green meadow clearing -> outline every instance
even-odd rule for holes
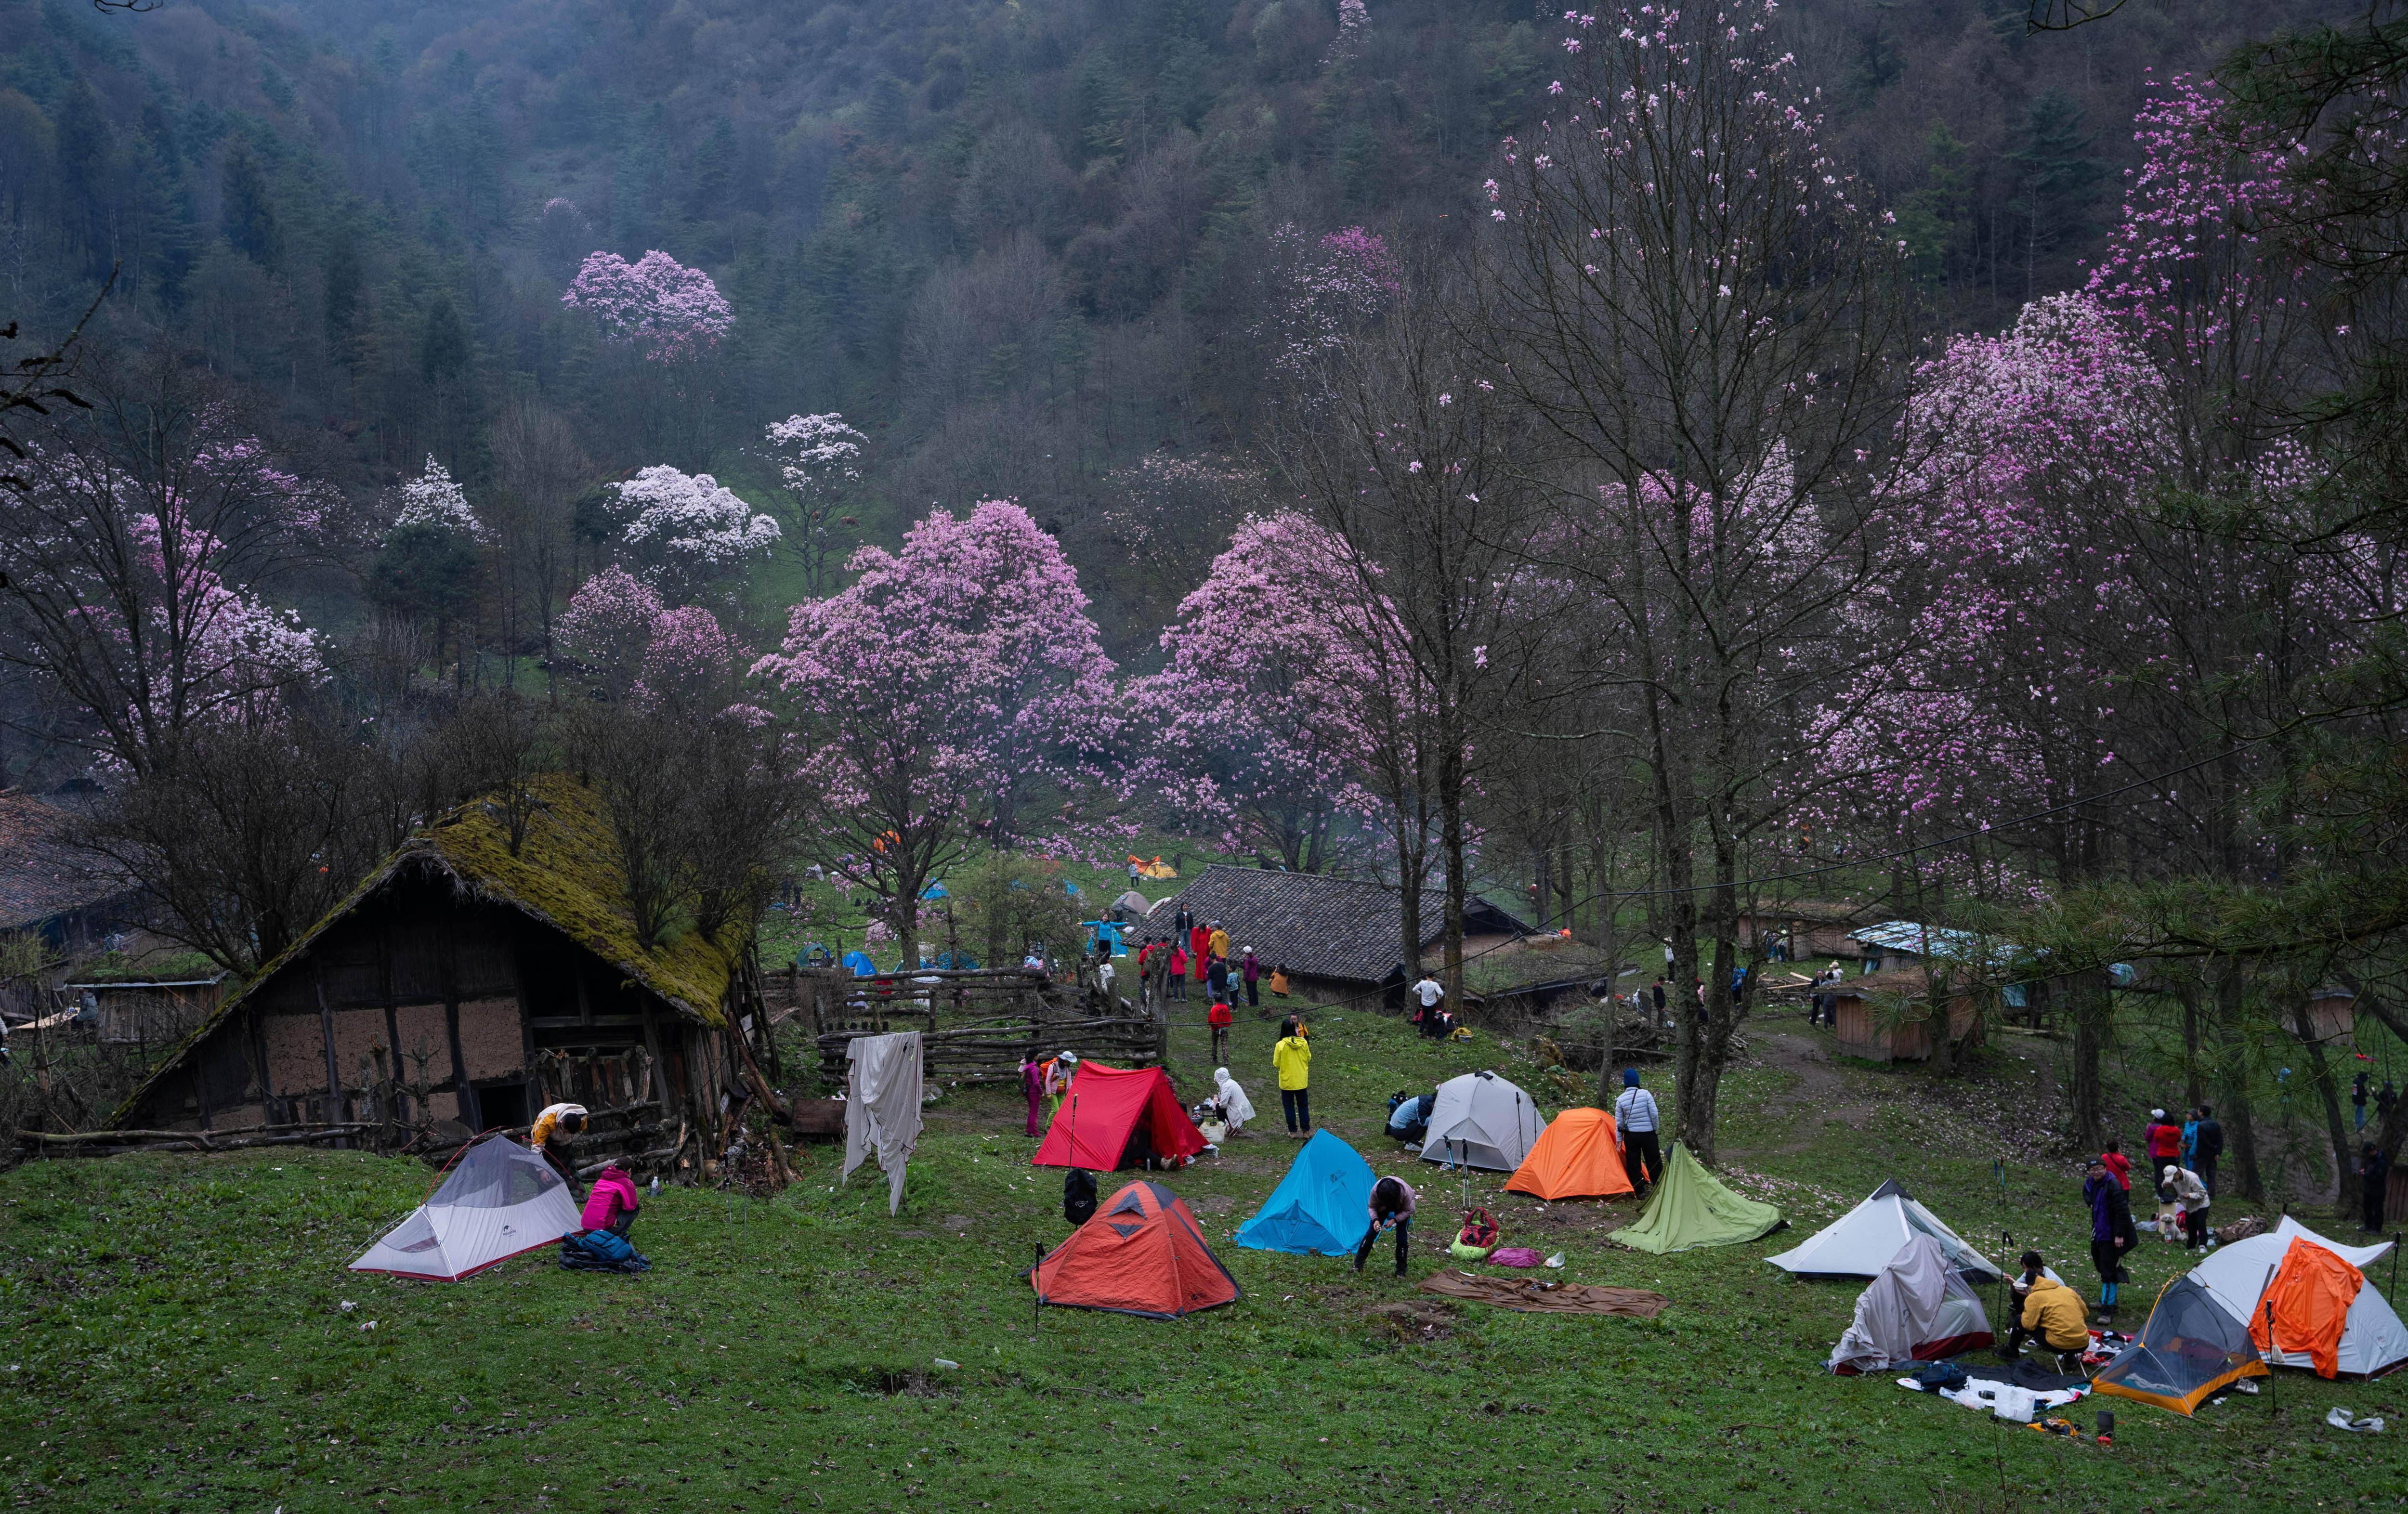
[[[2408,1497],[2408,1373],[2368,1386],[2282,1373],[2270,1394],[2233,1396],[2189,1421],[2124,1401],[2112,1450],[2045,1437],[1896,1387],[1888,1378],[1834,1379],[1820,1364],[1852,1311],[1855,1285],[1792,1281],[1762,1262],[1894,1175],[1994,1257],[2002,1229],[2087,1279],[2078,1178],[2032,1149],[2019,1113],[2051,1042],[2012,1035],[1961,1082],[1826,1060],[1827,1040],[1788,1013],[1752,1024],[1753,1060],[1726,1094],[1725,1176],[1783,1205],[1795,1228],[1753,1245],[1657,1258],[1613,1248],[1603,1234],[1636,1214],[1629,1202],[1541,1205],[1475,1178],[1470,1194],[1498,1216],[1507,1240],[1568,1253],[1567,1279],[1656,1288],[1673,1301],[1656,1321],[1525,1315],[1437,1303],[1373,1266],[1238,1250],[1226,1239],[1276,1183],[1296,1149],[1278,1133],[1269,1024],[1240,1021],[1231,1064],[1268,1120],[1168,1184],[1194,1207],[1245,1293],[1236,1306],[1172,1323],[1032,1307],[1023,1269],[1062,1234],[1058,1173],[1031,1169],[1016,1097],[953,1093],[933,1107],[900,1216],[889,1219],[875,1168],[837,1188],[838,1148],[806,1148],[800,1183],[773,1200],[675,1189],[648,1205],[635,1236],[657,1270],[633,1278],[566,1273],[539,1252],[456,1286],[353,1277],[343,1264],[430,1189],[423,1164],[343,1152],[36,1163],[0,1177],[0,1486],[16,1506],[58,1509],[2097,1509],[2152,1514],[2244,1496],[2257,1507],[2400,1507]],[[1314,1019],[1314,1111],[1374,1163],[1424,1185],[1414,1275],[1437,1269],[1460,1182],[1401,1158],[1379,1132],[1387,1093],[1494,1064],[1555,1106],[1547,1077],[1495,1038],[1433,1047],[1393,1020],[1351,1012]],[[1186,1098],[1209,1085],[1200,1023],[1174,1032],[1172,1070]],[[2127,1297],[2145,1300],[2181,1266],[2181,1252],[2145,1239]],[[2319,1422],[2331,1404],[2391,1419],[2384,1436],[2350,1436]]]

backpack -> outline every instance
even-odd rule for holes
[[[1064,1189],[1063,1212],[1065,1220],[1074,1227],[1081,1226],[1093,1217],[1097,1207],[1096,1184],[1094,1175],[1084,1170],[1073,1168],[1066,1174]]]

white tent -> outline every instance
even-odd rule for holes
[[[499,1135],[468,1149],[427,1201],[350,1265],[351,1270],[428,1280],[460,1280],[517,1255],[551,1244],[581,1228],[578,1207],[566,1182],[538,1154]]]
[[[1857,1299],[1853,1321],[1827,1364],[1831,1371],[1847,1374],[1874,1372],[1917,1360],[1938,1360],[1993,1344],[1995,1338],[1977,1294],[1948,1264],[1937,1240],[1919,1233],[1904,1243]]]
[[[2294,1239],[2301,1239],[2330,1251],[2364,1273],[2391,1249],[2387,1240],[2367,1247],[2352,1247],[2329,1240],[2286,1215],[2273,1231],[2227,1245],[2210,1253],[2190,1274],[2226,1311],[2245,1324],[2251,1321],[2266,1288]],[[2345,1317],[2338,1352],[2338,1371],[2345,1376],[2369,1376],[2408,1362],[2408,1329],[2370,1277],[2356,1295]],[[2305,1352],[2277,1351],[2269,1360],[2278,1364],[2310,1368],[2313,1364]]]
[[[1420,1154],[1424,1160],[1508,1173],[1517,1170],[1545,1125],[1529,1095],[1491,1070],[1456,1077],[1440,1085]]]
[[[1877,1277],[1910,1237],[1920,1234],[1935,1239],[1950,1267],[1975,1282],[1996,1282],[2003,1274],[1893,1180],[1887,1180],[1853,1209],[1791,1250],[1767,1258],[1770,1264],[1793,1274],[1807,1277]]]

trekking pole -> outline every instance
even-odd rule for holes
[[[2273,1356],[2277,1350],[2274,1335],[2274,1307],[2270,1299],[2262,1304],[2268,1333],[2268,1357]],[[2269,1361],[2267,1378],[2270,1406],[2270,1418],[2279,1419],[2279,1401],[2275,1392],[2275,1375],[2272,1370],[2272,1363]]]

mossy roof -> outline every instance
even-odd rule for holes
[[[640,942],[606,807],[590,789],[561,774],[535,778],[527,787],[537,802],[519,852],[511,854],[501,809],[490,799],[474,800],[444,814],[411,836],[280,954],[224,1001],[123,1104],[110,1123],[119,1121],[260,987],[303,958],[324,932],[403,877],[441,877],[462,894],[513,909],[554,929],[654,993],[680,1012],[717,1028],[725,1024],[724,1001],[743,943],[742,924],[730,924],[717,941],[691,930],[655,948]]]

